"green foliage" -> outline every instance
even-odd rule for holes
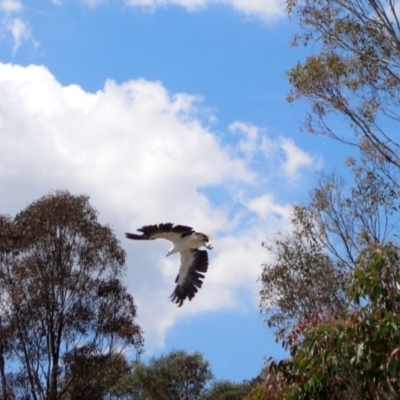
[[[347,398],[362,399],[397,399],[400,392],[400,307],[400,250],[393,244],[386,245],[371,245],[360,254],[350,285],[351,300],[361,306],[356,311],[351,307],[338,315],[322,318],[318,316],[311,321],[297,326],[288,345],[293,355],[293,359],[271,364],[270,370],[283,374],[290,386],[286,393],[287,399],[307,399],[311,398],[322,399],[328,398],[333,399]],[[297,340],[300,334],[303,340]]]
[[[364,151],[382,161],[387,161],[399,168],[400,158],[398,150],[397,129],[391,130],[392,123],[400,120],[400,103],[398,93],[400,86],[400,35],[399,12],[396,1],[388,0],[287,0],[287,7],[290,15],[296,18],[303,31],[294,38],[294,46],[301,42],[306,46],[311,43],[315,52],[303,62],[299,63],[287,74],[293,89],[288,98],[290,102],[301,97],[310,101],[312,111],[306,122],[307,129],[312,133],[320,133],[357,146]],[[330,116],[341,115],[348,124],[351,133],[342,128],[335,130],[332,126]],[[385,123],[388,128],[384,130]]]
[[[251,391],[241,400],[281,400],[284,398],[284,394],[287,387],[287,384],[281,373],[269,372],[263,380],[260,379],[252,385]]]
[[[90,206],[87,196],[74,196],[67,192],[55,192],[31,204],[13,219],[4,216],[0,218],[0,309],[0,372],[3,397],[56,400],[66,393],[79,375],[76,371],[77,354],[88,360],[101,359],[132,345],[140,353],[143,343],[140,327],[135,323],[136,308],[132,297],[120,280],[124,270],[125,253],[109,227],[101,225],[97,220],[97,211]]]
[[[251,382],[235,383],[228,381],[215,381],[207,391],[205,395],[198,400],[242,400],[244,396],[248,395],[252,389],[253,385]]]
[[[173,351],[158,358],[151,358],[147,365],[140,362],[136,362],[133,367],[133,372],[131,378],[131,383],[132,391],[137,399],[156,400],[194,400],[199,398],[203,394],[207,382],[213,378],[208,361],[204,360],[202,355],[198,353],[189,354],[184,351]]]
[[[276,330],[279,338],[283,337],[286,331],[299,318],[303,315],[311,313],[321,307],[333,311],[340,309],[344,306],[344,292],[343,288],[344,280],[333,260],[326,253],[318,231],[313,213],[308,207],[294,206],[292,217],[293,231],[287,236],[281,235],[270,245],[263,244],[268,251],[274,253],[275,259],[270,263],[264,265],[261,277],[262,284],[261,299],[261,306],[266,313],[268,325]]]
[[[295,18],[302,30],[292,44],[312,44],[313,53],[287,73],[293,88],[287,100],[306,99],[311,103],[311,112],[306,121],[306,127],[310,133],[319,133],[356,146],[362,151],[361,165],[350,159],[347,164],[353,169],[354,183],[350,190],[346,190],[344,181],[336,176],[324,177],[312,193],[311,200],[307,205],[294,207],[291,233],[279,236],[266,248],[275,254],[275,260],[264,266],[262,277],[261,308],[266,312],[268,325],[285,331],[283,344],[293,358],[269,364],[270,376],[285,380],[285,396],[289,399],[399,399],[400,364],[399,355],[400,275],[399,250],[391,241],[397,238],[400,157],[396,123],[400,121],[400,21],[398,3],[390,0],[287,0],[289,15]],[[268,398],[267,384],[258,387],[253,398]],[[333,118],[338,115],[342,117],[339,123]],[[350,129],[343,127],[343,120]]]
[[[328,314],[336,313],[342,310],[349,301],[349,275],[354,270],[358,254],[371,243],[386,242],[395,238],[398,233],[396,214],[399,207],[399,199],[400,191],[384,171],[377,170],[369,164],[368,157],[357,163],[353,160],[348,161],[354,179],[351,186],[335,174],[329,175],[322,174],[318,183],[311,193],[308,204],[293,206],[290,232],[284,234],[280,233],[271,241],[262,245],[274,256],[272,261],[264,265],[260,280],[262,284],[261,297],[261,308],[265,315],[267,324],[275,330],[279,338],[284,337],[289,329],[306,315],[311,315],[322,310]]]
[[[195,400],[240,400],[251,391],[258,379],[251,382],[235,383],[228,381],[214,381],[209,385],[213,377],[208,363],[200,353],[188,353],[184,351],[174,351],[156,358],[152,358],[146,363],[136,360],[131,363],[127,362],[126,358],[121,354],[101,355],[87,357],[85,351],[76,351],[71,357],[71,374],[75,377],[65,397],[66,399],[121,400]]]
[[[72,379],[67,378],[71,383],[64,398],[75,400],[85,400],[89,398],[92,400],[102,400],[108,398],[123,398],[124,395],[130,394],[125,383],[129,378],[131,372],[131,368],[124,356],[120,354],[94,355],[88,357],[85,349],[79,349],[70,355],[70,374]]]

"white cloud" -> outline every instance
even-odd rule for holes
[[[289,220],[292,210],[292,206],[288,204],[284,205],[277,202],[271,193],[267,193],[260,196],[252,199],[248,201],[247,205],[248,209],[256,213],[260,218],[266,219],[271,216],[274,216],[281,219],[285,220]]]
[[[127,253],[127,283],[139,307],[139,322],[144,329],[148,348],[162,345],[166,333],[178,319],[201,312],[230,308],[245,308],[256,304],[258,290],[256,283],[261,264],[269,256],[261,247],[261,242],[285,220],[287,205],[279,203],[257,180],[258,174],[245,154],[232,152],[231,145],[223,143],[218,136],[202,124],[202,106],[197,97],[182,93],[170,95],[160,82],[151,82],[141,79],[118,84],[108,80],[103,89],[91,94],[76,85],[62,86],[45,67],[32,65],[26,67],[0,63],[0,193],[0,211],[13,215],[35,199],[56,189],[67,189],[76,194],[84,193],[90,195],[92,204],[99,210],[101,222],[111,224]],[[167,299],[173,289],[179,263],[178,256],[164,257],[170,245],[164,241],[138,242],[125,240],[123,232],[135,230],[143,225],[169,221],[186,224],[210,233],[215,237],[215,249],[210,252],[210,265],[204,285],[194,300],[179,308]],[[247,145],[238,143],[244,152],[253,152],[253,141],[261,142],[254,126],[236,123],[236,128],[247,129]],[[227,193],[230,202],[218,203],[212,202],[206,191],[214,189]],[[283,160],[277,160],[274,171],[284,168]]]
[[[0,0],[0,10],[4,12],[9,13],[20,11],[21,11],[23,7],[22,3],[18,0]]]
[[[254,162],[258,157],[258,162],[270,166],[274,165],[278,163],[280,166],[279,170],[270,169],[272,173],[276,176],[280,174],[295,181],[299,176],[300,170],[307,167],[313,166],[318,168],[318,164],[314,158],[296,146],[292,139],[281,136],[275,139],[269,138],[264,130],[250,123],[240,121],[236,121],[228,127],[232,132],[241,135],[242,139],[237,143],[236,150],[249,162]],[[260,162],[261,153],[263,157]]]
[[[296,146],[292,139],[286,138],[281,138],[281,147],[286,154],[286,160],[283,166],[286,173],[291,176],[295,175],[300,168],[307,167],[313,164],[313,158],[307,153],[302,150]]]
[[[81,0],[82,2],[83,3],[89,6],[90,7],[96,7],[101,4],[106,2],[108,0]]]
[[[18,0],[0,0],[0,16],[2,13],[2,18],[0,22],[0,28],[3,32],[11,35],[13,44],[12,49],[14,55],[24,41],[31,41],[35,46],[39,44],[34,40],[34,39],[30,29],[29,24],[25,19],[21,17],[21,13],[24,8],[22,3]]]
[[[229,0],[225,2],[231,5],[237,10],[247,15],[257,17],[263,20],[268,21],[275,18],[282,17],[285,13],[285,6],[286,2],[281,0]]]
[[[10,20],[8,24],[7,29],[12,34],[13,40],[13,53],[15,53],[20,47],[23,41],[31,39],[32,37],[30,29],[27,23],[20,18],[15,18]]]
[[[161,6],[174,5],[186,8],[189,11],[195,11],[203,9],[213,5],[220,4],[232,7],[237,11],[245,15],[266,21],[274,20],[284,16],[285,0],[123,0],[125,5],[133,7],[141,7],[153,10]],[[0,22],[0,28],[3,32],[7,32],[12,35],[13,44],[12,48],[14,53],[18,50],[24,41],[33,43],[37,47],[38,43],[35,39],[29,27],[29,19],[23,18],[22,13],[24,9],[23,3],[19,0],[0,0],[0,17],[2,14],[2,19]],[[107,0],[82,0],[80,1],[93,9],[103,3],[107,2]],[[53,4],[58,5],[62,4],[62,0],[50,0]]]
[[[265,21],[269,21],[283,16],[285,8],[285,0],[124,0],[124,3],[129,6],[136,7],[144,7],[152,10],[160,6],[175,5],[183,7],[190,11],[195,11],[203,9],[213,5],[221,4],[232,7],[237,11],[248,16],[255,17]],[[81,0],[92,8],[108,0]]]
[[[240,121],[236,121],[230,125],[229,129],[233,132],[241,134],[245,137],[241,140],[240,140],[236,148],[248,158],[251,158],[257,153],[259,144],[259,128],[254,125]]]

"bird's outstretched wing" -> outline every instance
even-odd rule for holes
[[[159,238],[170,240],[171,242],[175,242],[182,238],[195,232],[191,227],[180,225],[175,225],[171,223],[163,223],[156,225],[151,225],[145,226],[137,230],[138,232],[142,232],[142,234],[127,233],[125,234],[127,238],[135,240],[151,240]]]
[[[181,259],[181,264],[179,272],[175,282],[177,284],[174,291],[170,297],[172,301],[181,306],[186,298],[192,299],[202,285],[202,280],[206,276],[202,273],[206,273],[208,269],[208,254],[206,250],[192,249],[188,251],[180,253]]]

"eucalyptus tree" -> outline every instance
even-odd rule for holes
[[[398,247],[391,243],[386,245],[380,244],[370,245],[359,254],[354,271],[349,281],[351,299],[360,306],[356,309],[349,307],[334,317],[323,321],[309,320],[307,324],[299,325],[288,347],[292,355],[292,359],[279,362],[272,362],[269,367],[270,371],[280,374],[286,380],[285,399],[341,399],[346,398],[357,399],[398,399],[400,388],[399,326],[400,322],[400,294],[399,290],[400,278],[400,253]]]
[[[190,354],[181,350],[175,350],[165,355],[151,358],[147,364],[136,362],[133,366],[131,381],[132,394],[134,399],[147,400],[195,400],[205,393],[206,389],[206,385],[213,377],[208,361],[204,360],[203,355],[197,352]]]
[[[211,386],[203,396],[198,399],[201,400],[241,400],[245,398],[245,396],[249,395],[253,387],[256,383],[257,379],[254,379],[254,381],[245,381],[238,383],[230,382],[232,381],[222,380],[213,382]]]
[[[353,181],[349,183],[336,174],[322,175],[319,182],[311,192],[308,203],[293,206],[290,230],[280,233],[262,245],[274,256],[271,262],[264,264],[261,276],[261,309],[264,313],[267,324],[275,330],[279,337],[285,336],[298,321],[313,314],[323,312],[329,316],[341,311],[348,303],[349,276],[353,272],[358,255],[370,244],[383,243],[397,240],[399,234],[398,221],[398,211],[400,207],[400,189],[393,186],[390,178],[380,170],[375,170],[370,164],[361,162],[352,165]]]
[[[303,62],[299,62],[288,74],[293,89],[289,96],[290,101],[300,98],[308,100],[311,106],[311,112],[306,122],[307,129],[313,133],[320,133],[359,147],[364,151],[373,155],[376,161],[388,161],[397,167],[400,166],[399,140],[397,123],[400,119],[400,11],[399,2],[395,0],[287,0],[288,13],[299,22],[301,30],[295,37],[294,44],[303,44],[309,46],[311,54]],[[338,119],[330,118],[338,115],[346,121],[349,129],[337,124]]]
[[[65,191],[59,191],[43,197],[29,205],[14,218],[4,216],[0,217],[0,288],[1,292],[0,311],[0,372],[4,398],[29,398],[36,400],[54,400],[63,398],[78,375],[71,373],[78,356],[84,358],[103,357],[105,361],[108,355],[120,352],[127,347],[133,347],[138,354],[142,350],[143,342],[141,329],[135,321],[137,313],[133,298],[121,280],[124,273],[125,253],[109,226],[104,226],[98,222],[96,210],[91,206],[87,196],[75,196]],[[4,395],[8,389],[8,397]]]

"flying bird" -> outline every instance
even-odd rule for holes
[[[152,240],[160,238],[169,240],[173,244],[166,256],[179,252],[181,265],[175,281],[176,285],[175,289],[170,297],[172,301],[181,306],[186,298],[192,299],[202,285],[202,280],[208,268],[208,254],[206,250],[198,250],[202,245],[209,250],[213,249],[211,245],[207,244],[212,238],[208,235],[196,231],[191,227],[169,223],[163,223],[156,225],[148,225],[136,230],[143,233],[141,234],[125,233],[127,238],[135,240]]]

